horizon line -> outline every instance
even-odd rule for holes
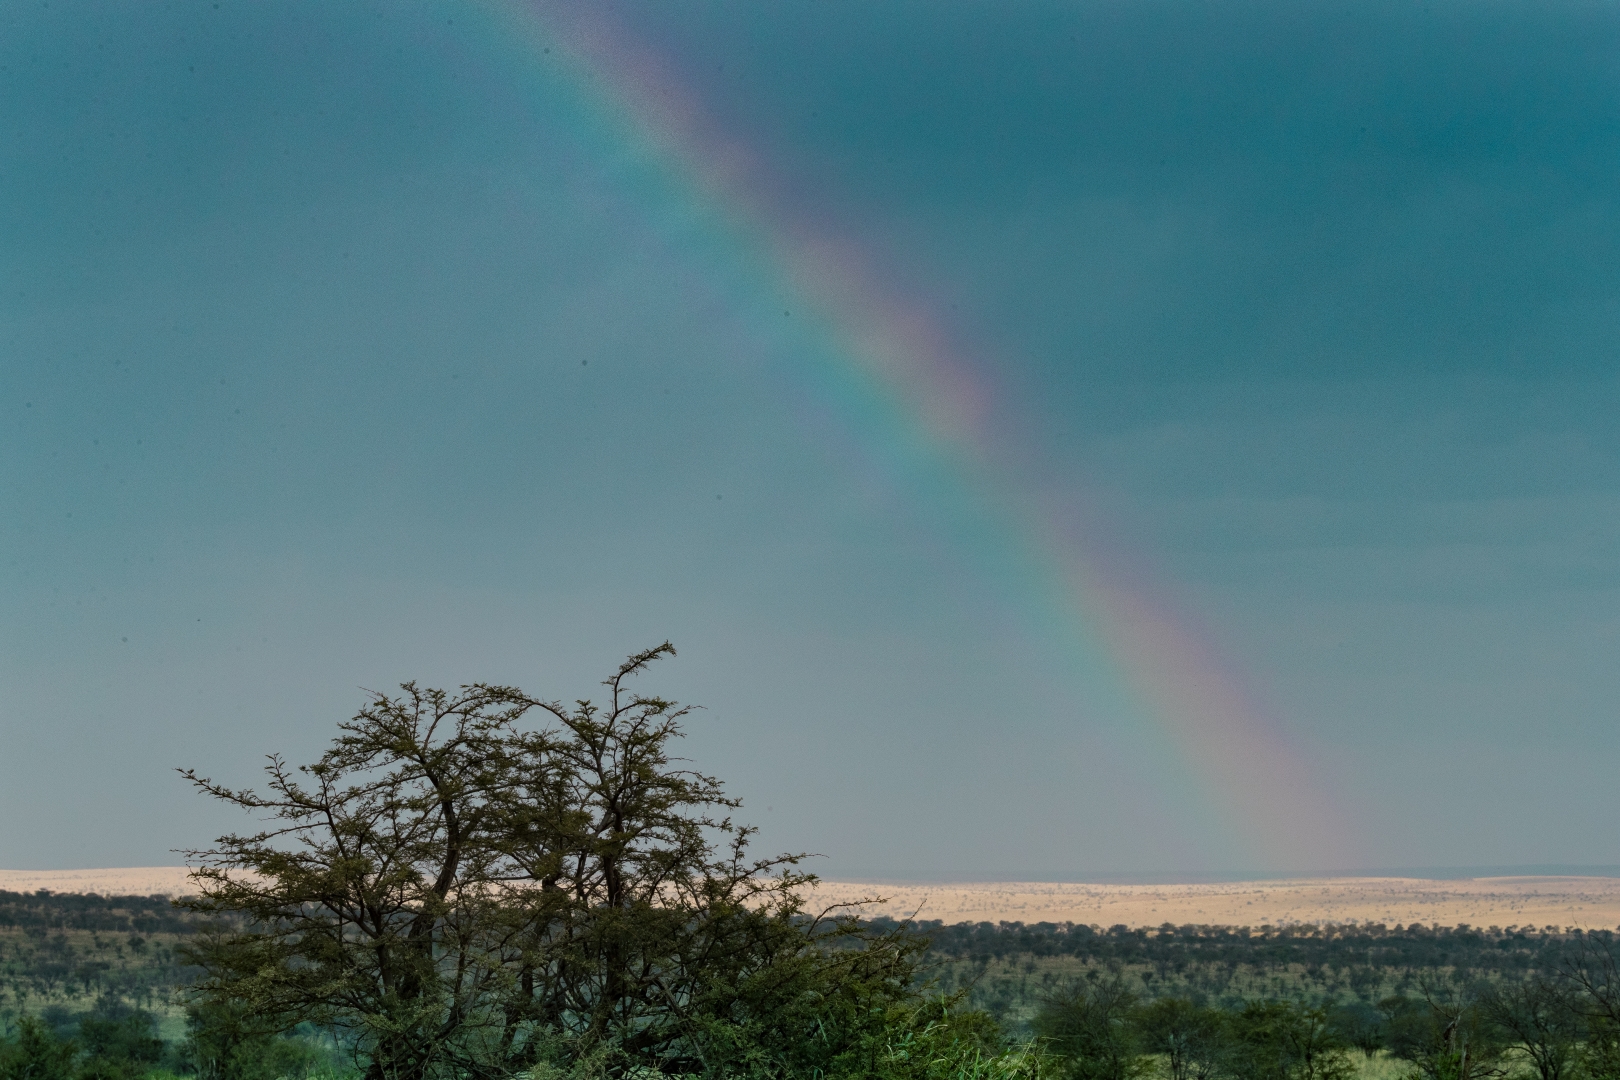
[[[1542,863],[1279,870],[1162,871],[1006,872],[913,876],[860,872],[815,874],[818,879],[829,883],[919,885],[1068,884],[1077,885],[1181,885],[1371,879],[1398,879],[1437,881],[1514,877],[1569,877],[1620,878],[1620,864],[1594,863]],[[192,868],[182,863],[165,865],[33,868],[0,868],[0,889],[6,876],[35,875],[39,876],[188,871]]]

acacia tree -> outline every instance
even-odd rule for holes
[[[1145,1067],[1133,1022],[1137,999],[1117,973],[1112,978],[1087,985],[1076,982],[1046,997],[1033,1021],[1033,1029],[1065,1064],[1064,1074],[1074,1080],[1131,1080],[1142,1073]]]
[[[488,995],[500,981],[483,942],[492,903],[493,837],[502,831],[500,795],[516,767],[532,773],[549,769],[544,741],[531,735],[524,742],[528,759],[513,756],[515,726],[531,705],[512,688],[477,685],[452,695],[407,683],[399,696],[378,695],[347,722],[329,750],[314,764],[291,770],[279,756],[269,758],[267,792],[233,790],[184,769],[182,774],[209,795],[271,819],[267,829],[222,837],[213,849],[187,853],[200,864],[192,874],[200,895],[183,902],[197,913],[230,918],[226,927],[202,936],[188,958],[207,973],[198,988],[204,996],[245,1005],[267,1028],[307,1021],[350,1030],[368,1060],[371,1080],[421,1077],[464,1044],[465,1029],[480,1022]]]
[[[1427,1007],[1427,1021],[1413,1047],[1404,1053],[1418,1068],[1418,1074],[1428,1080],[1491,1080],[1504,1075],[1502,1034],[1490,1021],[1481,1007],[1479,986],[1459,986],[1448,979],[1436,976],[1423,979],[1420,984]]]
[[[771,1074],[796,1061],[821,1069],[873,1043],[873,1031],[913,989],[917,945],[898,936],[851,944],[852,920],[807,918],[799,890],[814,879],[795,870],[799,857],[749,858],[751,832],[724,815],[737,806],[714,778],[678,767],[669,749],[688,711],[667,700],[631,693],[626,682],[673,649],[667,643],[629,658],[609,680],[605,703],[540,701],[509,687],[474,684],[453,695],[406,684],[398,696],[374,695],[317,763],[294,770],[272,756],[267,793],[231,789],[183,770],[203,792],[271,819],[259,833],[224,836],[212,850],[192,852],[200,894],[186,906],[226,921],[192,947],[190,959],[203,968],[202,999],[242,1005],[269,1030],[307,1021],[351,1031],[371,1080],[500,1075],[556,1057],[610,1053],[615,1060],[677,1072],[712,1072],[721,1061],[767,1062]]]
[[[1613,937],[1608,931],[1577,935],[1574,953],[1563,961],[1560,975],[1573,994],[1583,1027],[1582,1065],[1585,1072],[1596,1080],[1613,1080],[1620,1077],[1620,957],[1616,956]]]
[[[1507,1046],[1518,1050],[1533,1068],[1536,1080],[1567,1080],[1577,1071],[1584,1032],[1577,1001],[1567,985],[1538,973],[1516,984],[1494,987],[1481,995],[1480,1008],[1487,1020],[1496,1026]]]
[[[1151,1054],[1162,1055],[1170,1080],[1210,1080],[1223,1064],[1223,1016],[1218,1010],[1197,1004],[1184,998],[1162,998],[1141,1008],[1135,1019],[1144,1050]]]
[[[754,829],[736,825],[725,813],[738,807],[715,777],[676,767],[669,748],[689,710],[668,700],[630,693],[625,681],[674,649],[666,644],[630,658],[608,681],[604,704],[526,701],[555,720],[559,736],[520,737],[521,757],[544,756],[554,767],[510,786],[502,855],[513,876],[503,894],[511,926],[508,964],[517,974],[505,1007],[509,1031],[516,1035],[521,1020],[590,1045],[606,1040],[632,1060],[700,1064],[699,1034],[722,1007],[721,987],[739,988],[749,972],[784,960],[807,945],[799,889],[814,879],[793,870],[800,856],[750,859],[747,848]]]

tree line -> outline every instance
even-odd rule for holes
[[[1529,972],[1556,966],[1586,934],[1578,928],[1397,926],[1369,924],[1239,927],[1165,924],[1155,928],[1108,927],[1069,923],[982,922],[947,925],[935,920],[914,924],[930,939],[934,953],[956,959],[1002,959],[1008,956],[1064,957],[1175,969],[1179,965],[1236,963],[1254,967],[1452,969],[1498,975]],[[1610,931],[1596,931],[1598,937],[1612,938]]]
[[[0,1076],[22,1080],[166,1080],[182,1076],[218,1077],[222,1032],[227,1029],[210,1003],[192,1002],[188,1010],[186,1035],[173,1041],[161,1038],[158,1016],[110,995],[98,999],[91,1009],[76,1012],[58,1004],[21,1017],[7,1038],[0,1040]],[[262,1033],[235,1043],[237,1055],[230,1071],[243,1080],[274,1080],[344,1073],[342,1057],[332,1042],[307,1029],[291,1033]]]
[[[0,889],[0,929],[77,930],[148,935],[158,933],[184,933],[192,927],[184,911],[177,910],[168,896],[103,896],[96,894],[53,893],[47,890],[24,894]]]
[[[1324,1007],[1261,999],[1228,1009],[1174,996],[1143,1001],[1118,976],[1078,980],[1046,995],[1032,1023],[1034,1042],[1009,1054],[1005,1038],[989,1028],[982,1014],[950,1019],[945,1001],[917,1016],[886,1017],[894,1037],[856,1076],[1043,1076],[1056,1080],[1139,1080],[1150,1075],[1168,1080],[1350,1080],[1363,1062],[1388,1054],[1400,1067],[1391,1074],[1414,1080],[1606,1080],[1620,1075],[1620,970],[1608,943],[1592,939],[1564,958],[1557,970],[1516,982],[1467,984],[1431,973],[1418,996],[1393,995],[1372,1006],[1359,1002]],[[199,997],[189,1004],[187,1038],[169,1045],[158,1038],[153,1016],[106,997],[88,1013],[74,1014],[58,1007],[24,1018],[0,1047],[0,1077],[34,1080],[128,1080],[180,1074],[265,1080],[343,1071],[338,1047],[306,1027],[291,1037],[255,1024],[241,1003]],[[530,1077],[655,1075],[614,1068],[610,1056],[600,1055],[556,1068],[556,1061],[528,1069]],[[717,1075],[819,1075],[754,1069]],[[975,1054],[963,1055],[964,1036],[973,1030]]]
[[[1156,1070],[1171,1080],[1343,1080],[1357,1074],[1357,1060],[1385,1054],[1403,1064],[1398,1075],[1415,1080],[1493,1080],[1514,1075],[1532,1080],[1611,1080],[1620,1074],[1620,957],[1607,937],[1582,938],[1553,967],[1513,981],[1461,979],[1445,973],[1426,972],[1415,995],[1395,994],[1371,1003],[1358,1000],[1326,1006],[1264,998],[1226,1007],[1179,996],[1144,1001],[1117,975],[1074,982],[1045,996],[1031,1026],[1060,1064],[1058,1073],[1081,1080],[1126,1080]]]
[[[1440,976],[1459,981],[1513,982],[1555,969],[1585,942],[1612,943],[1613,933],[1511,928],[1340,926],[1301,926],[1249,928],[1165,925],[1153,929],[1055,924],[984,923],[949,926],[924,922],[918,930],[930,938],[933,975],[946,990],[968,987],[971,1001],[1004,1019],[1027,1018],[1037,1001],[1063,981],[1098,973],[1120,975],[1137,998],[1181,997],[1231,1008],[1262,997],[1316,1006],[1358,1001],[1369,1005],[1392,995],[1418,993],[1421,982]]]

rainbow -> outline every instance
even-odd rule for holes
[[[1307,756],[1200,627],[1117,548],[1098,539],[1095,510],[1043,494],[1027,480],[1015,418],[1002,415],[982,363],[973,365],[927,305],[873,271],[874,260],[835,230],[798,215],[765,161],[718,126],[666,57],[614,20],[605,5],[518,0],[484,0],[498,33],[516,39],[532,61],[563,72],[587,131],[610,156],[633,159],[644,178],[647,213],[677,216],[683,236],[699,234],[752,285],[748,317],[781,334],[785,315],[824,363],[810,378],[895,469],[922,479],[931,497],[974,508],[973,520],[985,524],[977,538],[1016,587],[1045,609],[1038,618],[1104,699],[1113,685],[1129,689],[1107,705],[1151,722],[1173,761],[1171,787],[1186,785],[1257,869],[1316,869],[1354,865],[1362,850],[1320,765]]]

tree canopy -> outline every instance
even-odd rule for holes
[[[629,681],[674,649],[667,643],[630,657],[606,682],[602,703],[542,701],[509,686],[474,684],[452,693],[406,683],[397,695],[374,694],[316,763],[294,768],[272,755],[264,790],[235,790],[183,769],[201,791],[267,819],[262,830],[222,837],[210,850],[192,852],[200,893],[184,905],[219,922],[189,945],[189,957],[205,971],[197,991],[247,1037],[308,1022],[345,1032],[373,1080],[493,1076],[584,1060],[680,1075],[882,1075],[894,1061],[895,1032],[903,1029],[939,1050],[984,1056],[997,1050],[993,1023],[928,1010],[916,990],[916,957],[926,942],[903,930],[871,934],[842,912],[806,912],[799,854],[754,859],[748,851],[753,830],[731,820],[737,805],[717,779],[683,767],[671,753],[687,708],[632,691]]]

